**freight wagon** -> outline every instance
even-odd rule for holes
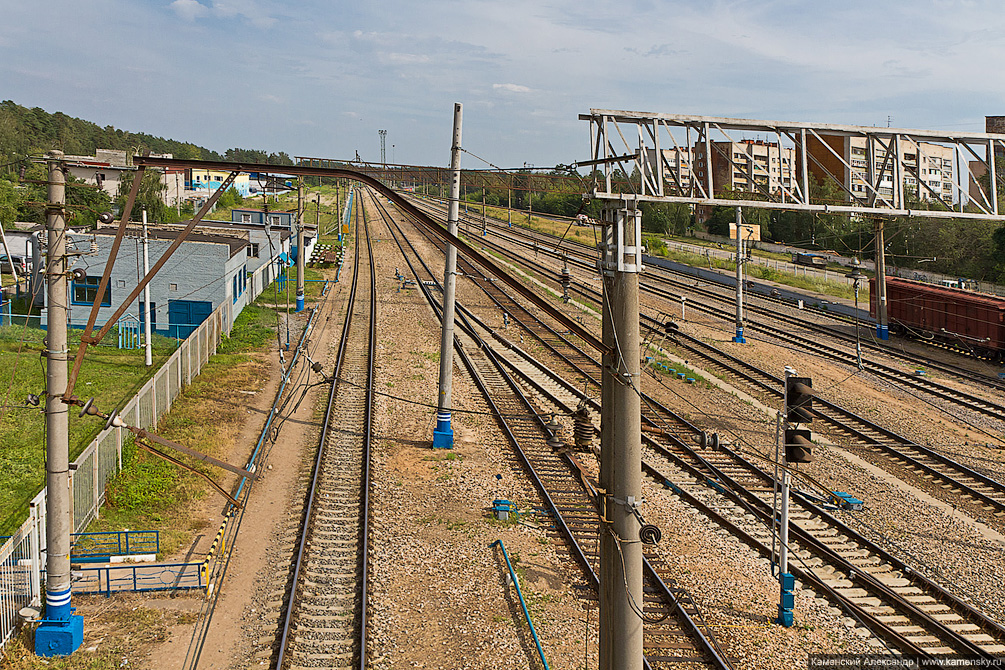
[[[995,296],[887,276],[886,281],[890,331],[910,337],[943,342],[965,351],[996,360],[1005,360],[1005,299]],[[870,315],[877,317],[875,278],[870,280]]]

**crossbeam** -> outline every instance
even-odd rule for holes
[[[286,166],[251,163],[174,159],[144,156],[134,156],[134,165],[146,167],[158,167],[191,168],[214,171],[278,173],[296,176],[319,176],[347,178],[370,186],[392,202],[419,224],[456,248],[474,262],[496,277],[599,352],[607,353],[611,350],[588,330],[559,310],[547,300],[510,275],[486,255],[459,238],[452,235],[438,223],[403,197],[376,179],[366,174],[352,170],[308,165]]]
[[[592,109],[578,118],[590,122],[591,157],[576,164],[596,166],[603,176],[597,179],[591,197],[634,202],[663,202],[801,211],[859,216],[900,216],[1005,221],[1005,212],[1000,211],[994,182],[1005,155],[1005,134],[969,132],[944,133],[939,131],[847,125]],[[844,202],[824,201],[810,193],[811,178],[818,183],[833,182],[844,195]],[[977,176],[991,175],[989,190]],[[932,204],[934,209],[924,209],[921,200]]]

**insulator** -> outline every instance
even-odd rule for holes
[[[549,437],[546,443],[553,452],[560,452],[564,451],[565,445],[563,441],[554,434]]]
[[[585,405],[581,405],[574,414],[574,436],[577,449],[582,450],[588,450],[592,444],[594,433],[594,427],[590,417],[589,409]]]
[[[652,545],[659,543],[663,535],[657,526],[650,524],[645,524],[641,526],[639,533],[639,537],[642,543]]]
[[[552,414],[548,423],[545,424],[545,428],[550,431],[556,436],[560,434],[563,428],[561,424],[557,420],[554,414]]]

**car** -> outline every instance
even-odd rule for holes
[[[25,256],[13,255],[9,258],[7,254],[0,254],[0,273],[11,273],[16,270],[17,274],[27,274],[30,270],[31,264]]]

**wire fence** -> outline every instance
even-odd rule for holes
[[[195,379],[233,326],[235,311],[252,302],[282,271],[275,261],[260,266],[249,279],[249,292],[246,301],[235,304],[224,298],[218,308],[187,337],[161,367],[121,409],[119,415],[128,425],[156,430],[158,420],[166,414],[184,387]],[[46,491],[44,488],[29,504],[27,519],[0,548],[0,649],[18,629],[18,611],[25,607],[38,607],[42,601],[46,534]],[[108,482],[122,468],[123,429],[111,427],[102,431],[70,465],[72,533],[80,533],[99,515]],[[116,580],[106,581],[94,590],[101,592],[117,589]],[[148,582],[130,573],[130,579],[151,588]],[[196,576],[194,589],[204,587],[206,581]],[[184,582],[192,587],[186,571]],[[171,581],[178,588],[178,578]],[[107,579],[111,573],[103,573]]]

